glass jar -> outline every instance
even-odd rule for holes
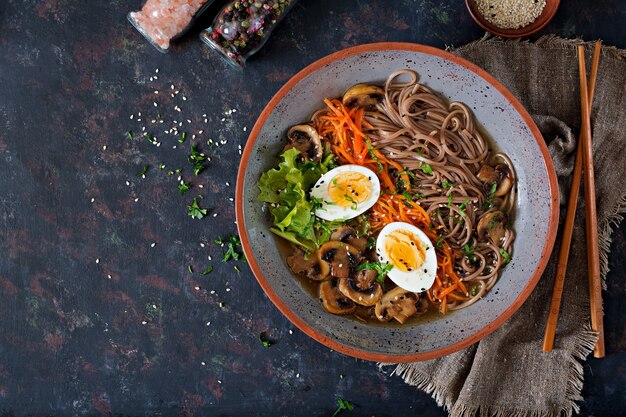
[[[141,10],[136,12],[129,12],[128,19],[139,32],[154,46],[161,52],[167,52],[170,46],[172,40],[181,36],[190,28],[195,19],[201,15],[210,5],[215,0],[147,0]]]
[[[200,36],[203,41],[217,51],[232,65],[240,68],[244,67],[246,60],[264,45],[272,31],[295,4],[297,0],[234,0],[224,6],[213,22],[212,26],[204,30]]]

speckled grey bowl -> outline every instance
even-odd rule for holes
[[[247,258],[258,281],[274,304],[297,326],[310,336],[331,348],[349,355],[370,360],[388,362],[406,362],[433,359],[456,351],[474,343],[493,331],[514,313],[531,293],[543,272],[555,239],[558,216],[558,195],[556,177],[546,146],[535,124],[519,102],[489,74],[467,61],[441,50],[414,44],[380,43],[355,47],[335,53],[312,64],[293,77],[272,99],[262,113],[252,131],[244,151],[238,175],[236,208],[239,232]],[[323,98],[340,96],[349,86],[359,82],[383,82],[390,73],[403,68],[415,69],[422,82],[448,98],[464,102],[472,109],[478,121],[500,149],[511,157],[518,176],[518,197],[513,227],[517,235],[513,248],[514,256],[491,292],[483,299],[469,307],[449,315],[412,326],[380,326],[363,324],[351,318],[327,314],[317,299],[312,297],[290,272],[276,245],[276,239],[269,230],[271,222],[268,214],[256,199],[258,192],[257,183],[262,173],[276,165],[286,130],[292,125],[308,119],[313,112],[321,106]]]

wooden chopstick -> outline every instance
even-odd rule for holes
[[[598,235],[594,169],[593,160],[591,125],[590,116],[590,109],[588,98],[586,71],[584,59],[584,46],[578,45],[580,80],[583,140],[583,159],[584,175],[583,173],[585,197],[587,254],[588,262],[588,274],[590,293],[592,330],[598,334],[598,341],[594,348],[594,357],[601,358],[605,356],[602,301]]]
[[[569,255],[577,205],[582,176],[583,156],[583,131],[581,128],[577,149],[574,168],[568,201],[568,207],[563,232],[552,296],[550,304],[549,313],[544,336],[543,349],[546,353],[552,351],[560,308]],[[597,41],[595,44],[588,91],[588,104],[590,110],[593,100],[600,56],[601,46],[601,42]]]

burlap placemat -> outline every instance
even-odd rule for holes
[[[581,189],[578,209],[554,350],[550,353],[542,352],[542,342],[561,237],[559,233],[553,255],[541,280],[532,295],[517,313],[494,333],[467,349],[434,361],[397,365],[394,371],[408,383],[426,391],[453,416],[535,416],[547,417],[572,414],[580,410],[576,402],[582,399],[583,368],[581,363],[592,350],[596,337],[590,329],[583,194]],[[561,195],[561,220],[564,219],[580,120],[580,111],[576,46],[582,41],[545,37],[533,43],[486,38],[452,51],[487,70],[508,88],[534,117],[548,145],[557,170]],[[626,212],[626,181],[622,178],[626,172],[626,51],[604,47],[600,64],[593,107],[593,137],[598,216],[601,247],[602,277],[607,276],[612,227],[622,220],[621,213]],[[586,43],[589,65],[591,61],[591,45]]]

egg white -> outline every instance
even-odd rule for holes
[[[321,207],[315,211],[315,215],[320,218],[328,221],[347,220],[354,218],[371,208],[376,202],[380,195],[380,181],[374,172],[365,167],[357,165],[343,165],[333,169],[322,175],[312,189],[310,195],[323,201]],[[356,207],[342,207],[338,205],[328,204],[330,201],[328,189],[333,178],[339,174],[350,172],[357,172],[367,177],[370,185],[370,194],[369,198],[362,202],[356,204]]]
[[[376,250],[381,263],[391,263],[385,248],[385,242],[389,234],[394,231],[399,230],[407,231],[413,233],[424,245],[426,254],[424,264],[414,271],[406,272],[394,267],[388,272],[388,276],[395,284],[408,291],[418,293],[428,290],[433,284],[435,280],[437,269],[437,263],[436,252],[433,244],[423,231],[413,225],[403,222],[394,222],[385,226],[381,231],[378,236],[376,244]]]

